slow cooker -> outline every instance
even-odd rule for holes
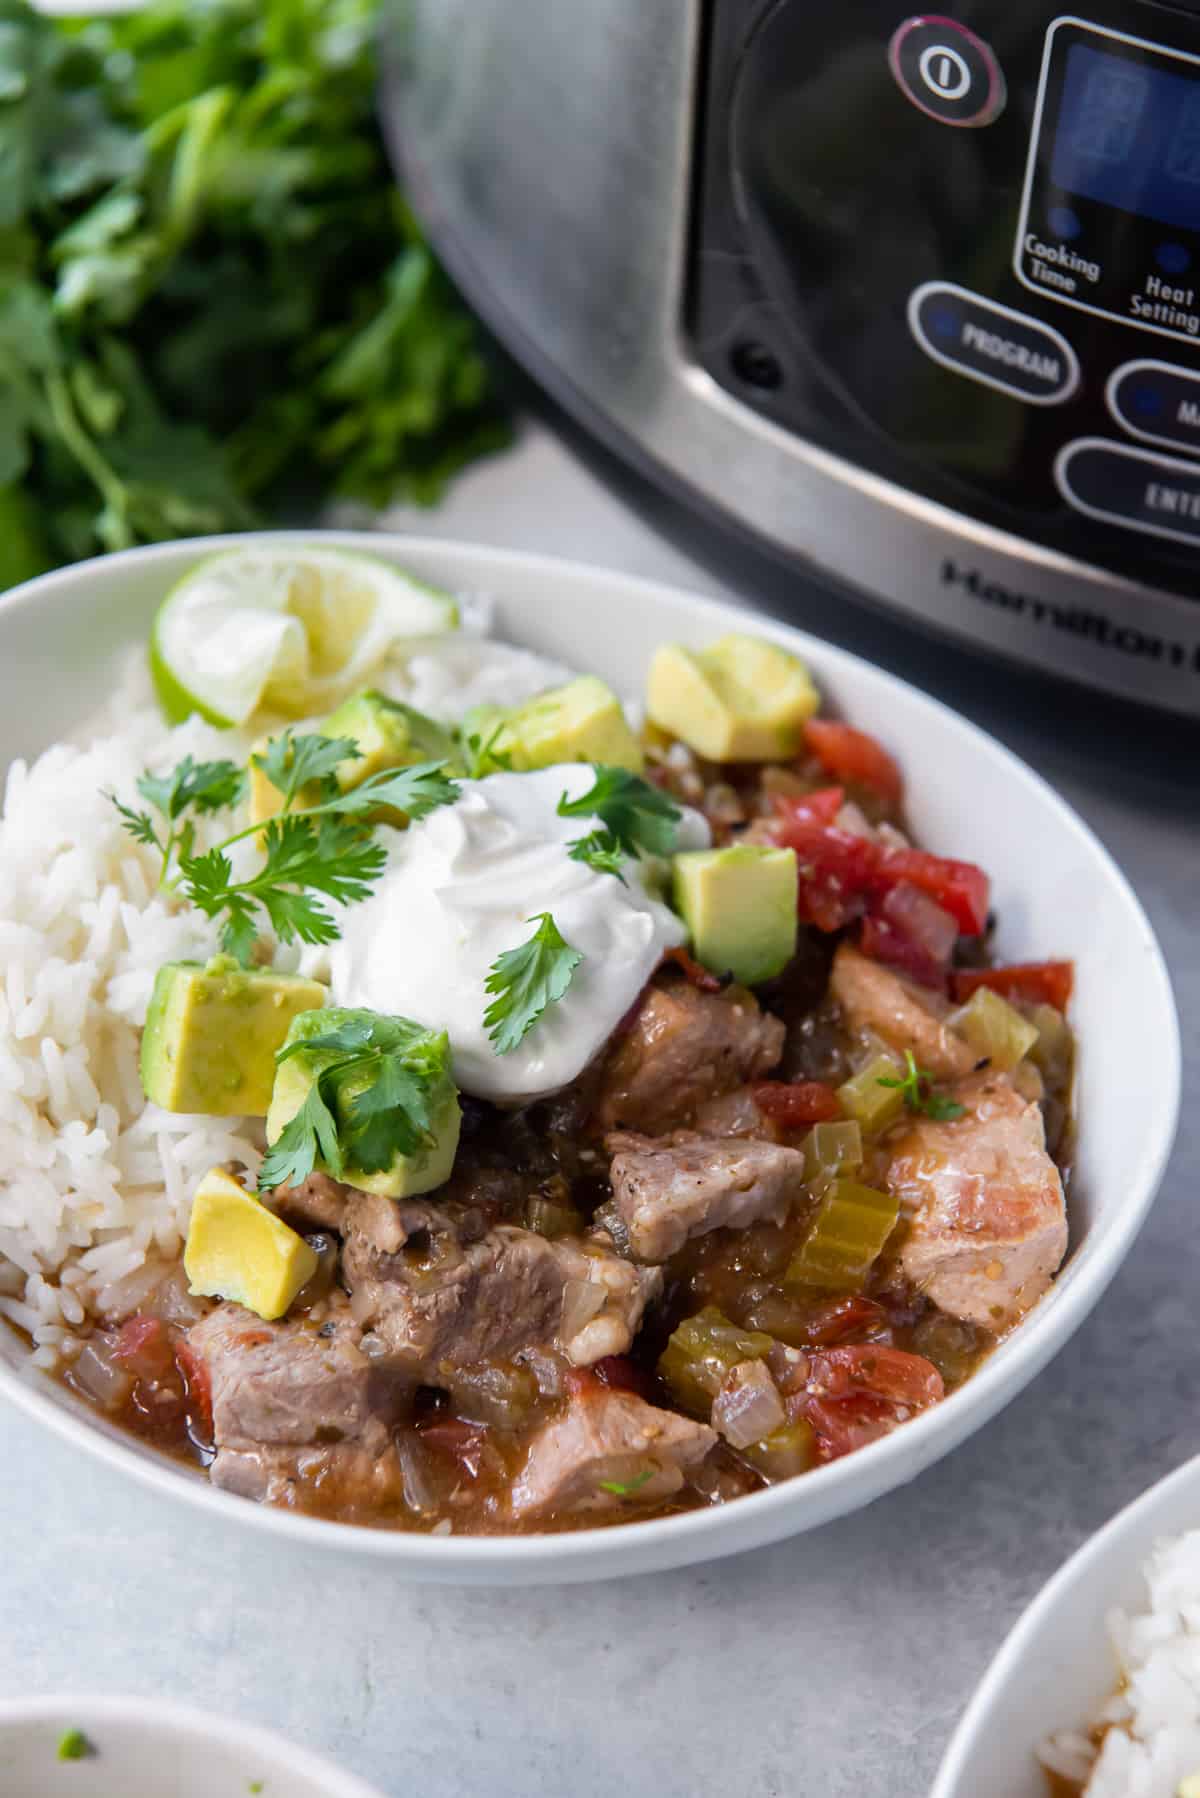
[[[913,14],[880,0],[401,0],[387,27],[385,117],[414,202],[449,269],[497,335],[566,405],[660,480],[849,589],[985,648],[1181,713],[1200,711],[1200,5],[1091,0],[1086,14],[1064,14],[1027,0],[966,0],[947,14]]]

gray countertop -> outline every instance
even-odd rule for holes
[[[1195,1193],[1200,1169],[1200,958],[1196,946],[1200,821],[1196,733],[978,663],[811,589],[686,519],[603,463],[531,426],[518,449],[467,476],[439,515],[400,518],[405,527],[566,554],[772,605],[939,693],[1032,759],[1078,808],[1124,864],[1158,929],[1177,985],[1188,1070],[1181,1135],[1161,1196],[1130,1259],[1091,1319],[1048,1370],[990,1427],[918,1480],[856,1516],[789,1543],[707,1567],[632,1582],[520,1592],[406,1587],[377,1568],[311,1563],[164,1503],[69,1450],[10,1408],[0,1409],[0,1695],[73,1689],[172,1695],[280,1727],[403,1797],[693,1798],[697,1793],[921,1798],[958,1712],[1016,1613],[1065,1555],[1121,1505],[1200,1446],[1200,1381],[1193,1352],[1200,1252]]]

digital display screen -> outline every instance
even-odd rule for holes
[[[1076,43],[1069,50],[1049,174],[1058,188],[1170,225],[1200,230],[1200,64],[1193,78]]]

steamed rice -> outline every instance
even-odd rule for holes
[[[1175,1798],[1182,1780],[1200,1773],[1200,1530],[1159,1543],[1144,1569],[1149,1599],[1148,1609],[1135,1614],[1114,1610],[1107,1623],[1122,1686],[1091,1720],[1096,1731],[1106,1731],[1098,1751],[1093,1737],[1065,1731],[1044,1745],[1039,1754],[1046,1768],[1078,1782],[1088,1798]]]
[[[251,734],[219,731],[195,718],[172,730],[161,721],[140,656],[99,720],[73,744],[57,744],[32,762],[11,764],[0,819],[0,1313],[31,1335],[37,1364],[49,1368],[78,1350],[77,1332],[93,1318],[118,1319],[138,1308],[182,1246],[193,1190],[206,1171],[221,1163],[253,1179],[263,1152],[261,1120],[175,1115],[146,1102],[138,1070],[140,1032],[157,969],[166,960],[208,958],[219,946],[217,925],[157,894],[158,856],[129,838],[105,793],[133,803],[142,770],[167,771],[183,757],[245,759]],[[469,604],[462,635],[424,644],[405,666],[381,670],[377,685],[442,721],[455,722],[475,703],[514,704],[567,677],[567,671],[535,655],[484,639],[485,610]],[[201,849],[228,833],[227,822],[204,819],[196,837]],[[295,967],[297,952],[276,946],[276,966]]]

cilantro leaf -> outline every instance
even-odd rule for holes
[[[602,828],[572,842],[568,851],[570,858],[587,864],[597,871],[614,875],[625,885],[622,867],[624,857],[617,839],[611,831]]]
[[[562,937],[548,911],[526,920],[538,926],[532,937],[518,948],[500,953],[485,979],[485,991],[497,995],[485,1012],[484,1022],[497,1055],[515,1050],[548,1006],[564,996],[583,957]]]
[[[372,1043],[373,1023],[368,1017],[358,1017],[345,1022],[334,1029],[287,1044],[275,1053],[276,1064],[280,1064],[300,1053],[329,1051],[345,1054],[352,1054]]]
[[[645,1470],[626,1482],[611,1480],[598,1481],[599,1489],[620,1497],[629,1496],[648,1483],[654,1474],[654,1468]]]
[[[620,768],[594,764],[595,783],[589,791],[572,801],[564,791],[556,809],[561,817],[597,817],[611,841],[610,847],[627,857],[646,853],[666,856],[673,852],[682,811],[667,795],[640,776]],[[589,841],[585,837],[570,845],[573,856],[579,844]]]
[[[356,758],[359,753],[358,742],[346,737],[332,738],[313,733],[296,736],[290,726],[280,735],[269,740],[264,750],[253,755],[251,759],[281,796],[281,810],[288,811],[302,789],[312,783],[329,783],[341,762]]]
[[[226,760],[196,763],[189,753],[167,776],[158,777],[146,772],[137,781],[137,788],[142,797],[173,824],[193,806],[198,813],[210,813],[231,807],[242,798],[245,782],[244,770],[236,763]]]
[[[502,720],[485,740],[480,734],[471,734],[466,737],[463,747],[466,753],[468,778],[475,780],[485,778],[488,774],[499,771],[512,772],[512,755],[498,751],[495,746],[504,732],[505,726]]]
[[[297,1186],[312,1173],[319,1156],[335,1178],[340,1178],[344,1168],[336,1121],[326,1097],[326,1075],[313,1080],[302,1104],[267,1151],[259,1171],[258,1185],[261,1192],[285,1183]]]
[[[114,794],[110,793],[106,795],[122,818],[122,826],[137,842],[157,849],[162,852],[163,846],[149,813],[135,811],[121,802]]]
[[[392,807],[406,814],[410,820],[420,819],[439,807],[454,803],[461,793],[458,784],[446,776],[444,762],[430,761],[396,769],[385,770],[368,778],[321,809],[351,816],[383,806]]]
[[[935,1092],[933,1085],[934,1076],[928,1071],[920,1068],[911,1049],[905,1051],[906,1072],[903,1078],[879,1077],[876,1084],[901,1092],[907,1109],[914,1114],[923,1114],[935,1121],[952,1121],[965,1114],[965,1107],[948,1095]]]

